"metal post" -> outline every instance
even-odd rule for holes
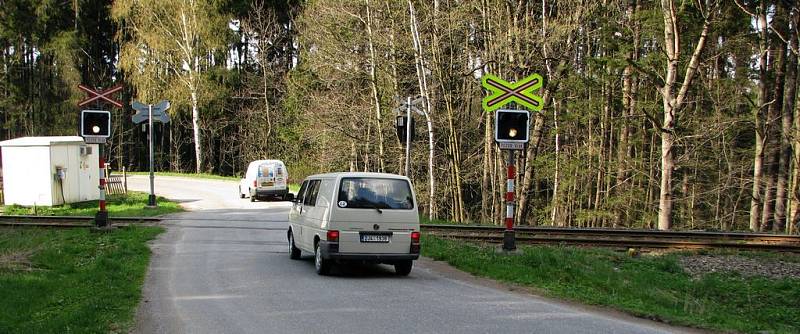
[[[149,132],[149,155],[150,189],[150,194],[148,198],[148,206],[153,207],[157,206],[156,199],[154,192],[154,159],[153,136],[153,117],[152,104],[148,104]]]
[[[124,166],[122,166],[123,182],[123,193],[126,194],[127,194],[127,178],[126,167]]]
[[[409,177],[410,161],[411,125],[412,127],[411,110],[411,96],[407,97],[406,110],[406,137],[405,166],[405,176]]]
[[[503,250],[506,251],[512,251],[516,249],[515,240],[515,232],[513,227],[514,223],[514,211],[515,207],[514,198],[514,182],[516,173],[514,163],[514,150],[508,150],[508,159],[507,166],[508,170],[507,181],[506,206],[506,215],[505,222],[506,230],[504,231]]]
[[[95,217],[95,223],[97,227],[104,227],[108,225],[108,213],[106,209],[105,192],[105,163],[103,153],[103,144],[98,144],[99,164],[99,210]]]

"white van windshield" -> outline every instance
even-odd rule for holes
[[[414,205],[410,185],[406,180],[396,179],[372,178],[343,178],[340,185],[338,199],[338,206],[343,208],[386,209],[412,209]]]

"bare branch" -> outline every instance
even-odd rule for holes
[[[756,15],[755,13],[748,10],[744,5],[740,3],[740,0],[734,0],[734,3],[744,12],[752,17],[756,17]]]
[[[675,100],[675,107],[678,108],[682,103],[685,97],[692,79],[699,65],[699,58],[705,43],[707,36],[710,24],[711,15],[709,15],[704,22],[701,34],[691,58],[680,90]]]

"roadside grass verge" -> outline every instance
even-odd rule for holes
[[[512,256],[496,253],[494,246],[472,244],[423,235],[422,255],[438,260],[445,261],[459,269],[476,275],[528,287],[543,295],[577,301],[588,304],[607,306],[640,316],[669,323],[717,330],[753,333],[763,331],[774,333],[800,333],[800,279],[772,279],[761,277],[744,277],[731,273],[710,273],[694,279],[679,266],[678,259],[690,253],[674,253],[662,255],[644,255],[636,257],[606,249],[556,246],[520,246],[521,255]]]
[[[225,176],[206,173],[191,173],[169,172],[155,172],[155,175],[160,176],[165,176],[182,177],[191,178],[210,179],[219,180],[234,181],[238,182],[241,178],[234,176]],[[127,175],[144,175],[149,176],[149,172],[128,172]]]
[[[107,203],[107,209],[110,217],[146,217],[178,212],[184,211],[178,204],[162,197],[157,197],[157,207],[152,209],[145,208],[148,202],[148,193],[134,192],[129,191],[127,195],[122,194],[108,195],[106,199]],[[72,203],[54,207],[30,207],[14,205],[4,207],[3,214],[8,215],[75,216],[94,216],[98,209],[98,201],[86,201],[88,202]]]
[[[241,178],[234,176],[224,176],[212,174],[204,173],[190,173],[168,172],[156,172],[155,174],[158,176],[167,176],[180,177],[195,178],[206,179],[219,180],[232,181],[239,182]],[[288,185],[289,191],[296,194],[299,190],[301,184],[291,183]],[[128,172],[129,175],[145,175],[149,176],[149,172]]]
[[[450,225],[471,226],[499,226],[497,225],[487,224],[476,221],[463,223],[459,223],[451,220],[433,219],[430,219],[427,217],[420,216],[420,224],[446,225]]]
[[[132,326],[136,307],[141,297],[141,289],[151,253],[146,243],[164,230],[159,227],[140,227],[119,228],[109,232],[93,232],[89,229],[0,228],[0,314],[0,333],[127,333]]]

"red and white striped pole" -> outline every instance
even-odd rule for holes
[[[100,191],[99,198],[99,207],[100,211],[106,211],[105,192],[105,165],[104,158],[100,156],[99,161],[100,172],[99,175],[99,187]]]
[[[108,225],[108,212],[106,211],[105,190],[105,186],[106,182],[105,177],[105,163],[104,158],[102,152],[102,145],[98,145],[99,149],[98,149],[100,157],[99,158],[99,210],[95,218],[95,222],[96,226],[100,227],[104,227]]]
[[[504,233],[503,250],[508,251],[512,251],[516,249],[515,242],[514,219],[515,202],[514,193],[514,184],[516,173],[514,162],[514,150],[508,150],[508,158],[507,167],[508,171],[507,178],[506,209],[505,225],[506,229]]]

